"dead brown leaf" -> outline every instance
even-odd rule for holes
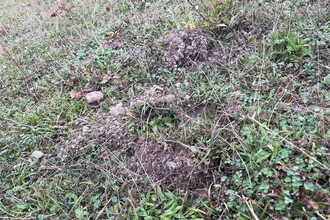
[[[70,92],[70,95],[71,99],[75,99],[76,95],[78,92],[73,90]]]
[[[66,6],[66,5],[67,4],[63,3],[59,5],[59,9],[61,10],[65,10]]]
[[[236,86],[232,83],[230,83],[230,85],[233,91],[237,90],[236,89]]]
[[[10,29],[8,26],[3,26],[1,27],[0,28],[0,34],[4,35],[9,33]]]
[[[66,83],[67,85],[72,87],[74,84],[73,80],[69,79],[66,81]]]
[[[105,159],[109,158],[108,152],[106,151],[104,151],[99,157],[103,159]]]
[[[92,103],[87,105],[90,106],[88,107],[95,109],[100,107],[100,104],[96,104]]]
[[[325,120],[327,124],[330,124],[330,117],[327,117],[326,115]]]
[[[106,83],[111,79],[112,79],[112,76],[108,74],[106,74],[103,78],[102,82],[101,83],[101,84],[105,84]]]
[[[70,93],[71,100],[72,99],[79,99],[83,97],[83,93],[81,92],[77,92],[79,91],[72,90]]]
[[[70,6],[64,10],[68,12],[72,10],[74,7],[72,4],[71,6]]]
[[[88,93],[91,92],[96,91],[97,88],[95,87],[91,87],[93,88],[87,88],[81,91],[84,93]]]
[[[85,95],[81,92],[78,92],[76,95],[76,99],[79,99],[83,97]]]
[[[122,80],[118,79],[115,79],[113,82],[114,85],[118,85],[119,86],[123,85],[123,84]]]

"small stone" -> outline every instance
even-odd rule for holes
[[[161,91],[165,90],[163,88],[157,85],[153,85],[153,87],[152,88],[156,90],[154,91],[158,90]]]
[[[172,161],[173,162],[168,161],[167,163],[166,161],[166,165],[171,169],[174,170],[178,168],[178,166],[179,168],[181,164],[180,163],[176,163]]]
[[[110,114],[114,116],[122,115],[126,114],[126,112],[125,108],[122,107],[122,103],[120,103],[116,105],[117,106],[110,109]]]
[[[179,82],[174,85],[179,89],[180,88],[182,84]]]
[[[40,151],[34,151],[31,155],[31,157],[38,159],[39,159],[44,156],[44,153]]]
[[[103,93],[99,91],[93,91],[95,92],[91,92],[85,95],[86,100],[88,104],[93,103],[99,103],[104,97]]]

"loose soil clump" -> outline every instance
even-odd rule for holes
[[[183,30],[175,31],[168,36],[163,43],[163,52],[162,59],[168,67],[174,68],[175,67],[187,67],[197,65],[209,64],[213,64],[221,58],[222,50],[221,44],[213,37],[211,33],[203,30],[196,29],[194,30]]]
[[[191,157],[191,153],[186,149],[180,146],[176,146],[177,150],[170,148],[164,143],[158,142],[155,140],[149,140],[143,137],[141,137],[138,141],[130,143],[128,148],[129,152],[135,152],[134,155],[129,158],[127,166],[130,170],[142,176],[147,176],[152,185],[164,185],[169,188],[175,190],[182,190],[184,191],[207,187],[207,179],[211,176],[208,171],[208,168],[193,161]]]

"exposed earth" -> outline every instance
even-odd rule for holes
[[[161,91],[161,87],[155,85],[140,96],[131,100],[129,108],[126,115],[117,115],[112,113],[112,111],[86,118],[77,119],[75,125],[76,129],[73,135],[62,140],[60,151],[56,156],[60,158],[66,155],[74,155],[76,151],[80,151],[86,145],[91,142],[104,147],[103,151],[98,149],[94,160],[116,160],[117,165],[110,168],[115,173],[124,177],[135,179],[136,183],[142,183],[147,177],[153,186],[160,185],[166,186],[171,189],[184,191],[204,188],[208,186],[208,181],[212,179],[214,172],[217,168],[214,164],[206,166],[194,159],[194,153],[205,153],[193,146],[189,146],[177,141],[170,140],[166,142],[148,137],[147,135],[135,136],[130,136],[127,122],[130,117],[129,109],[133,109],[151,103],[155,105],[167,105],[175,100],[175,96],[170,94],[166,95]],[[198,118],[203,111],[194,113],[189,116]],[[43,169],[48,166],[46,157],[42,163]]]

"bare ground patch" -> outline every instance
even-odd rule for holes
[[[209,64],[221,59],[221,55],[223,50],[220,43],[214,39],[212,35],[208,32],[196,29],[197,30],[183,30],[175,31],[169,35],[163,43],[164,45],[163,54],[162,58],[166,65],[170,67],[176,66],[181,67],[191,66],[197,64]]]
[[[162,185],[172,189],[185,190],[183,191],[207,187],[208,181],[212,175],[209,168],[201,164],[196,160],[193,159],[193,155],[190,150],[179,142],[170,143],[171,147],[166,143],[152,139],[148,139],[145,135],[132,137],[128,132],[126,118],[117,118],[109,114],[101,114],[93,124],[81,119],[83,126],[77,130],[75,134],[66,140],[61,149],[61,155],[68,154],[78,155],[80,150],[87,147],[92,142],[104,148],[96,153],[95,164],[99,160],[116,160],[119,170],[124,171],[117,174],[129,178],[134,178],[137,183],[142,183],[146,176],[153,186]]]
[[[109,171],[121,176],[126,179],[134,179],[134,183],[143,183],[146,177],[152,186],[161,185],[173,190],[188,191],[207,187],[214,176],[213,168],[202,163],[197,159],[194,154],[205,155],[205,150],[194,146],[189,146],[177,140],[169,140],[164,142],[157,138],[150,138],[148,133],[138,135],[131,132],[128,125],[133,120],[128,116],[113,116],[111,112],[78,119],[74,125],[77,128],[72,136],[62,141],[60,157],[64,155],[84,155],[91,151],[93,145],[100,146],[92,153],[94,154],[93,163],[97,164],[101,161],[111,161],[116,163],[116,166],[111,167]],[[163,106],[174,101],[176,97],[168,92],[166,88],[155,85],[130,101],[130,106],[127,110],[128,114],[135,114],[132,111],[140,106],[148,103],[152,103],[156,106]],[[188,117],[196,117],[200,117],[201,112],[195,112]],[[131,129],[135,126],[140,126],[136,123]]]
[[[209,65],[223,64],[227,66],[229,64],[237,64],[240,58],[248,58],[256,49],[255,45],[252,40],[263,41],[269,32],[266,27],[261,27],[251,23],[252,22],[243,22],[232,28],[208,30],[197,29],[191,30],[179,30],[171,32],[162,43],[163,43],[162,59],[166,66],[170,68],[179,67],[187,67]],[[220,35],[223,35],[220,40],[219,37]]]
[[[171,189],[183,190],[184,191],[207,187],[209,178],[211,175],[208,168],[198,163],[191,158],[191,152],[178,144],[174,148],[170,148],[164,143],[158,142],[154,140],[149,140],[142,137],[136,142],[131,142],[128,149],[130,152],[135,151],[134,155],[129,158],[127,166],[129,169],[142,176],[146,175],[153,186],[154,185],[164,185]]]

